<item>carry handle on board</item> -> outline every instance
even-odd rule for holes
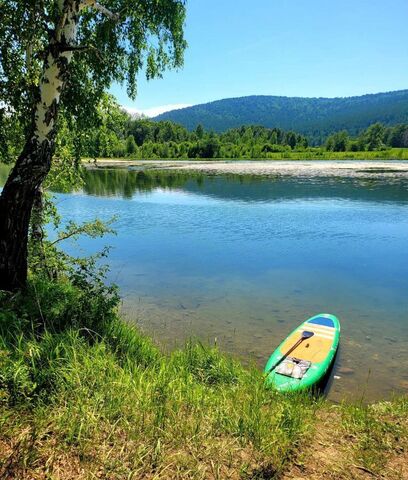
[[[305,340],[311,338],[314,334],[314,332],[308,331],[303,331],[300,339],[282,356],[266,373],[266,375],[269,375],[286,357],[294,350]]]

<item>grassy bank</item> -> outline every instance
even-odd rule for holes
[[[330,151],[320,148],[312,148],[302,151],[276,152],[268,153],[268,159],[279,160],[376,160],[380,159],[385,160],[408,160],[408,149],[392,148],[384,150],[374,151],[357,151],[335,152]]]
[[[259,158],[240,157],[238,158],[173,158],[155,157],[147,158],[137,157],[133,158],[132,156],[113,158],[101,158],[98,160],[107,160],[111,161],[118,160],[128,161],[171,160],[207,161],[244,160],[260,160],[264,161],[273,160],[408,160],[408,148],[391,148],[383,150],[373,151],[356,151],[336,152],[328,151],[322,148],[315,147],[298,151],[294,150],[290,151],[274,152],[268,152],[267,157]],[[93,162],[95,159],[85,158],[82,160],[86,163]]]
[[[303,395],[282,395],[264,388],[262,375],[254,369],[245,369],[237,362],[199,343],[189,344],[167,356],[144,335],[118,318],[116,294],[102,285],[64,280],[52,283],[48,280],[32,279],[25,294],[0,296],[0,478],[27,479],[88,479],[94,478],[117,479],[225,479],[320,478],[354,478],[382,474],[389,478],[400,478],[402,461],[407,455],[407,426],[408,400],[401,399],[372,406],[336,406]]]

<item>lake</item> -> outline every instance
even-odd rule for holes
[[[86,172],[86,184],[81,192],[56,195],[59,210],[65,220],[85,221],[97,217],[106,220],[116,215],[115,229],[118,235],[96,240],[81,240],[76,247],[67,244],[66,248],[87,254],[98,251],[106,244],[111,245],[109,280],[118,284],[123,298],[123,313],[130,322],[135,322],[168,349],[193,336],[217,346],[238,358],[263,367],[270,354],[287,334],[303,320],[318,313],[329,312],[338,316],[342,326],[341,346],[337,359],[328,397],[337,402],[344,398],[373,400],[390,397],[393,392],[408,392],[408,180],[381,180],[334,178],[253,177],[233,175],[216,176],[103,169]]]

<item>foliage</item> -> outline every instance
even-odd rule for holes
[[[377,122],[369,127],[367,129],[363,134],[362,137],[368,151],[380,150],[385,146],[383,141],[385,134],[385,128],[382,124]]]
[[[51,173],[52,178],[46,183],[55,185],[53,190],[64,191],[70,188],[63,184],[81,182],[81,172],[78,167],[81,154],[89,158],[118,158],[127,157],[133,159],[185,158],[240,158],[247,159],[258,158],[275,159],[332,158],[325,154],[324,150],[309,146],[307,138],[303,135],[277,128],[267,128],[260,126],[243,126],[229,130],[221,134],[206,130],[200,125],[192,133],[182,126],[169,121],[156,121],[143,118],[134,120],[122,109],[111,95],[103,94],[95,112],[97,122],[95,126],[82,130],[62,111],[56,149],[56,161]],[[351,137],[345,130],[329,135],[324,146],[328,152],[344,152],[344,158],[368,158],[366,154],[359,156],[358,152],[385,152],[376,158],[405,158],[402,150],[390,152],[390,148],[408,148],[408,125],[401,124],[390,127],[377,123],[364,130],[357,137]],[[18,142],[14,137],[15,144],[10,139],[8,146],[9,152],[18,150]]]
[[[84,154],[89,157],[115,158],[125,156],[134,159],[189,158],[241,158],[245,159],[262,158],[323,158],[325,150],[309,147],[307,137],[291,131],[285,131],[278,128],[269,128],[253,125],[231,129],[221,134],[206,130],[200,125],[192,132],[170,121],[155,121],[147,119],[131,119],[111,97],[106,97],[100,128],[88,130],[88,138]],[[352,138],[345,129],[330,135],[326,140],[325,149],[330,152],[343,152],[353,158],[348,152],[381,151],[388,147],[401,148],[408,144],[408,125],[397,125],[389,128],[377,122],[361,132],[359,136]]]
[[[12,163],[21,150],[23,143],[23,133],[21,124],[12,109],[6,107],[2,102],[0,96],[0,161],[4,163]]]
[[[329,136],[326,142],[326,149],[330,151],[343,152],[348,150],[349,138],[347,131],[343,130],[344,131],[336,132],[336,133]]]
[[[106,158],[112,158],[126,156],[130,158],[226,158],[268,158],[271,152],[305,149],[308,145],[307,139],[303,136],[291,131],[286,132],[277,128],[270,129],[259,126],[250,126],[233,129],[222,134],[206,131],[200,126],[193,133],[181,126],[169,121],[157,122],[143,118],[139,119],[133,119],[122,110],[112,98],[106,95],[104,105],[98,108],[101,122],[99,127],[87,130],[87,137],[83,144],[83,152],[86,157],[93,158],[99,157]],[[67,132],[66,139],[73,133]]]
[[[326,142],[326,149],[329,151],[339,152],[354,151],[378,151],[385,150],[390,147],[395,147],[406,148],[408,136],[408,125],[398,125],[391,127],[386,127],[382,124],[377,122],[366,129],[357,137],[352,139],[345,130],[336,133],[329,136]]]
[[[134,138],[133,135],[129,135],[126,140],[126,154],[130,156],[134,156],[136,154],[138,146],[137,148],[137,146]]]
[[[401,124],[394,127],[386,129],[384,143],[392,147],[408,148],[408,125]]]
[[[137,76],[143,69],[148,79],[161,76],[165,69],[181,67],[186,43],[183,37],[185,10],[185,0],[141,0],[137,2],[126,0],[109,0],[102,2],[113,14],[107,16],[91,6],[81,8],[78,23],[76,45],[72,46],[74,53],[70,66],[70,74],[61,98],[61,108],[66,121],[78,132],[85,132],[92,125],[100,124],[98,108],[104,100],[104,91],[114,81],[127,85],[128,94],[134,99],[137,88]],[[2,18],[0,29],[0,131],[6,142],[1,141],[3,158],[15,154],[21,147],[23,139],[30,135],[30,125],[34,106],[38,99],[38,89],[44,62],[60,21],[59,1],[51,0],[33,2],[29,0],[0,0]],[[106,149],[116,149],[109,142],[109,138],[102,138]],[[19,139],[8,141],[12,132],[19,132]],[[115,128],[120,128],[117,118],[114,123]],[[101,136],[110,136],[108,132],[101,132]],[[67,45],[58,45],[63,50]],[[78,5],[83,2],[75,0]]]
[[[229,130],[221,134],[203,129],[200,125],[192,132],[170,121],[156,121],[143,118],[134,120],[122,109],[111,95],[104,94],[97,108],[98,125],[80,132],[63,113],[60,123],[60,130],[57,140],[56,156],[58,160],[50,183],[63,178],[80,181],[80,173],[77,168],[81,152],[87,158],[121,158],[126,156],[131,159],[190,158],[242,158],[246,159],[259,158],[271,159],[276,158],[331,158],[324,155],[324,150],[310,147],[306,137],[291,131],[286,131],[276,128],[267,128],[260,126],[243,126]],[[325,149],[330,152],[344,152],[347,158],[360,158],[348,152],[381,151],[391,147],[395,148],[408,146],[408,125],[399,125],[387,127],[377,123],[362,131],[359,136],[352,138],[345,129],[329,136],[325,144]],[[388,158],[389,152],[385,151],[381,158]],[[60,190],[65,188],[61,185]]]

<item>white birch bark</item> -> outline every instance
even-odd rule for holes
[[[57,53],[51,48],[48,54],[40,84],[40,99],[36,106],[35,115],[35,125],[34,136],[38,143],[46,141],[53,141],[50,135],[55,126],[56,114],[64,82],[64,74],[73,54],[72,51],[59,52]],[[59,4],[61,15],[60,21],[56,29],[55,39],[54,44],[61,43],[68,46],[74,45],[76,39],[79,4],[77,1],[67,0],[59,0]]]

